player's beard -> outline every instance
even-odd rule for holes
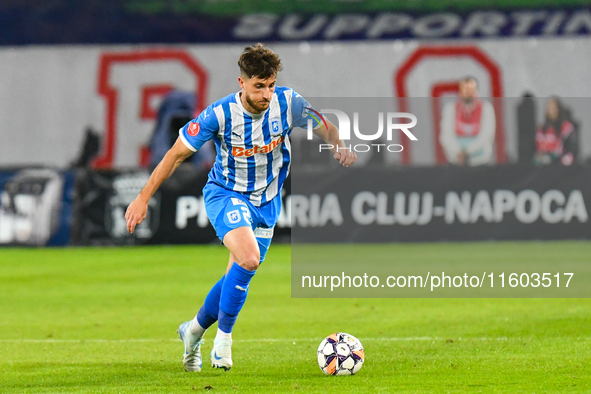
[[[252,101],[248,94],[245,93],[245,98],[246,102],[250,105],[250,107],[254,109],[259,113],[263,112],[264,111],[268,108],[268,104],[264,106],[262,106]]]

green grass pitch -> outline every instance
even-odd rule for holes
[[[248,299],[234,330],[234,368],[228,372],[209,368],[209,357],[216,326],[206,335],[203,372],[185,373],[181,364],[182,345],[175,332],[180,322],[193,318],[211,285],[222,275],[228,260],[224,247],[208,246],[60,249],[0,249],[0,393],[190,393],[196,391],[226,392],[411,393],[511,392],[524,393],[591,393],[591,302],[587,299],[291,299],[290,294],[290,246],[272,245],[267,260],[253,279]],[[366,362],[357,376],[331,378],[322,374],[316,363],[316,347],[325,336],[336,331],[348,332],[358,337],[366,349]],[[532,250],[591,256],[591,243],[575,242],[510,243],[512,250],[527,259]],[[476,261],[481,257],[477,243],[463,244],[438,244],[392,245],[392,254],[402,256],[426,251],[443,256],[470,248]],[[502,254],[507,245],[499,242],[497,250]]]

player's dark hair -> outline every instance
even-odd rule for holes
[[[256,43],[258,44],[246,47],[243,52],[238,61],[239,68],[242,74],[249,78],[256,77],[263,79],[266,79],[278,73],[282,69],[281,60],[277,54],[260,43]]]

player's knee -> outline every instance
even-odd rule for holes
[[[253,271],[257,269],[260,264],[260,252],[258,250],[247,253],[246,253],[238,259],[237,263],[242,267],[250,271]]]

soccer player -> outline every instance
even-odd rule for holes
[[[246,47],[238,62],[240,73],[238,80],[241,90],[217,101],[208,107],[196,118],[180,129],[178,139],[155,169],[144,188],[129,206],[125,215],[128,229],[132,234],[136,226],[144,220],[150,198],[179,165],[207,141],[213,139],[217,152],[216,159],[203,192],[207,214],[220,240],[230,251],[229,262],[225,274],[209,291],[203,305],[194,319],[181,324],[177,332],[184,343],[185,350],[183,360],[185,370],[199,372],[202,366],[201,349],[205,332],[213,323],[218,322],[218,328],[211,354],[211,366],[228,370],[233,364],[231,356],[232,330],[238,315],[246,299],[250,281],[264,259],[271,242],[273,231],[281,210],[281,190],[290,167],[290,148],[289,135],[294,127],[306,127],[310,118],[315,134],[334,147],[334,158],[346,167],[356,162],[356,155],[340,140],[337,128],[311,108],[310,104],[292,89],[276,86],[277,74],[282,68],[279,56],[261,44]]]

